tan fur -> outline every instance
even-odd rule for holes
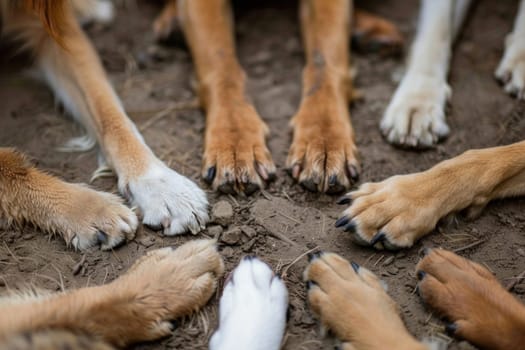
[[[382,283],[377,276],[363,267],[359,267],[357,273],[344,258],[332,253],[322,253],[321,255],[313,259],[304,272],[304,278],[308,286],[308,301],[314,313],[320,318],[322,325],[333,331],[337,338],[342,341],[342,349],[351,350],[409,349],[418,350],[428,349],[424,345],[418,342],[409,334],[400,317],[398,306],[387,294]]]
[[[61,235],[67,243],[75,248],[84,249],[99,242],[99,234],[103,247],[108,249],[128,239],[133,238],[137,225],[137,220],[135,214],[123,204],[121,199],[114,195],[93,190],[85,186],[66,183],[33,167],[23,155],[11,149],[0,148],[0,210],[0,218],[10,224],[19,224],[30,223],[45,231]]]
[[[246,76],[236,56],[230,0],[170,0],[154,23],[154,31],[158,38],[165,38],[173,28],[176,21],[180,22],[193,56],[199,81],[199,95],[207,114],[202,176],[213,188],[227,193],[242,192],[250,194],[275,177],[275,166],[264,142],[269,130],[257,113],[245,90]],[[304,72],[303,100],[299,111],[292,121],[294,137],[287,164],[295,178],[312,191],[339,192],[348,187],[357,176],[358,168],[352,128],[350,124],[347,105],[349,96],[353,95],[349,75],[348,47],[351,15],[351,1],[343,0],[332,1],[304,0],[300,4],[301,20],[307,55],[307,65]],[[394,26],[388,27],[376,17],[370,15],[359,23],[366,24],[369,39],[391,37],[391,41],[400,44]]]
[[[457,327],[453,334],[465,339],[483,349],[517,349],[523,347],[525,340],[525,306],[503,288],[497,280],[485,267],[465,259],[451,252],[440,249],[433,249],[419,263],[416,268],[419,274],[426,272],[419,285],[419,293],[426,303],[440,314],[445,317]]]
[[[525,140],[511,145],[477,150],[470,150],[461,155],[441,163],[426,171],[409,175],[395,176],[378,183],[367,183],[347,195],[347,200],[352,200],[352,205],[344,212],[344,216],[349,223],[346,229],[355,232],[357,241],[367,245],[379,233],[384,233],[383,244],[388,248],[411,247],[416,240],[429,233],[436,225],[439,220],[448,214],[463,210],[471,217],[478,215],[490,200],[500,198],[525,195]]]
[[[116,346],[122,347],[136,342],[153,340],[170,334],[173,327],[169,321],[193,313],[205,305],[215,291],[217,280],[223,273],[223,262],[215,247],[215,242],[210,240],[195,240],[176,249],[169,247],[152,251],[137,261],[127,273],[107,285],[79,289],[42,298],[16,299],[11,303],[0,303],[0,342],[10,339],[13,335],[49,329],[67,330],[71,332],[85,334]]]

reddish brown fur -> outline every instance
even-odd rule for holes
[[[66,19],[65,0],[24,0],[24,6],[26,10],[35,14],[40,18],[44,28],[60,45],[64,44],[62,38],[66,25],[67,17]]]

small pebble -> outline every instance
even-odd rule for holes
[[[212,208],[212,222],[222,225],[223,227],[227,226],[232,223],[234,214],[232,206],[228,201],[223,200],[216,203]]]
[[[223,231],[223,228],[219,225],[214,225],[207,228],[209,235],[213,236],[214,239],[218,239],[221,235]]]
[[[250,239],[256,236],[256,230],[246,225],[244,225],[240,227],[240,228],[243,234],[244,233]]]
[[[235,227],[231,229],[222,233],[220,241],[226,244],[230,245],[234,245],[238,243],[240,241],[242,233],[240,229],[241,228]]]

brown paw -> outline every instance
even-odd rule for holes
[[[465,339],[482,348],[501,349],[517,348],[524,343],[516,342],[515,332],[523,334],[525,327],[525,307],[503,288],[493,275],[484,267],[443,249],[433,249],[426,252],[426,256],[419,262],[416,268],[417,277],[420,281],[418,287],[419,293],[426,304],[436,310],[450,322],[446,328],[449,333]]]
[[[349,188],[353,182],[358,181],[359,167],[357,156],[357,149],[354,142],[352,129],[348,115],[346,103],[338,103],[320,93],[319,95],[307,100],[302,104],[298,113],[292,120],[291,124],[293,128],[293,139],[287,161],[287,165],[292,177],[308,190],[314,192],[339,193]]]
[[[307,284],[309,303],[313,311],[320,319],[322,324],[334,332],[347,348],[354,349],[382,349],[386,343],[393,349],[397,348],[397,344],[411,344],[415,342],[407,332],[400,317],[397,305],[386,293],[384,283],[373,273],[354,262],[350,263],[338,255],[331,253],[319,253],[310,256],[311,264],[305,269],[304,278]],[[407,349],[410,347],[399,347]]]
[[[137,261],[124,276],[120,277],[107,287],[117,295],[121,293],[130,296],[126,303],[119,306],[119,319],[126,321],[126,326],[117,332],[108,326],[108,333],[104,338],[117,345],[125,345],[140,341],[154,340],[170,334],[173,330],[172,320],[191,314],[204,306],[216,290],[217,279],[223,274],[224,266],[213,240],[196,240],[185,244],[176,249],[169,247],[152,251]]]
[[[275,179],[275,166],[265,143],[265,137],[269,129],[259,117],[252,105],[244,102],[239,105],[232,106],[231,110],[224,108],[207,117],[209,121],[207,127],[205,141],[205,148],[202,175],[205,181],[212,185],[213,189],[229,194],[242,193],[249,195],[264,187],[265,183]]]
[[[57,203],[55,208],[51,208],[49,221],[43,225],[49,231],[60,233],[65,239],[67,244],[72,246],[76,249],[83,250],[99,244],[102,250],[108,250],[134,238],[138,223],[137,215],[124,204],[121,198],[113,194],[97,191],[81,185],[64,183],[63,193],[66,197]]]
[[[364,52],[371,52],[378,53],[382,55],[397,56],[401,54],[403,49],[404,43],[403,37],[398,29],[394,24],[383,18],[374,15],[363,10],[356,9],[354,13],[352,33],[352,46],[358,50]]]

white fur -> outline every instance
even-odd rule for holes
[[[85,24],[93,21],[104,24],[107,24],[112,22],[115,16],[115,11],[112,2],[105,0],[73,0],[72,3],[76,15],[81,24]]]
[[[169,168],[157,159],[143,175],[127,181],[119,177],[119,188],[122,193],[129,193],[133,206],[137,206],[143,215],[143,223],[152,226],[163,226],[165,235],[175,235],[189,231],[195,234],[205,227],[208,220],[208,205],[206,194],[192,181]]]
[[[220,322],[219,327],[210,340],[210,350],[242,350],[246,349],[255,350],[276,350],[280,348],[286,325],[286,313],[288,305],[288,292],[282,280],[274,275],[269,266],[256,258],[244,258],[233,273],[231,280],[225,286],[220,303]]]
[[[504,82],[504,89],[507,93],[515,95],[520,99],[525,99],[525,0],[522,0],[519,7],[519,11],[514,24],[513,32],[508,35],[505,42],[505,52],[495,73],[497,78]]]
[[[406,73],[386,110],[380,125],[381,130],[389,142],[413,147],[420,146],[427,147],[436,143],[438,139],[447,136],[449,132],[449,128],[445,120],[445,105],[451,94],[451,90],[447,82],[447,77],[453,39],[460,27],[469,5],[470,0],[459,0],[455,2],[451,0],[423,0],[420,15],[416,38],[413,44]]]

